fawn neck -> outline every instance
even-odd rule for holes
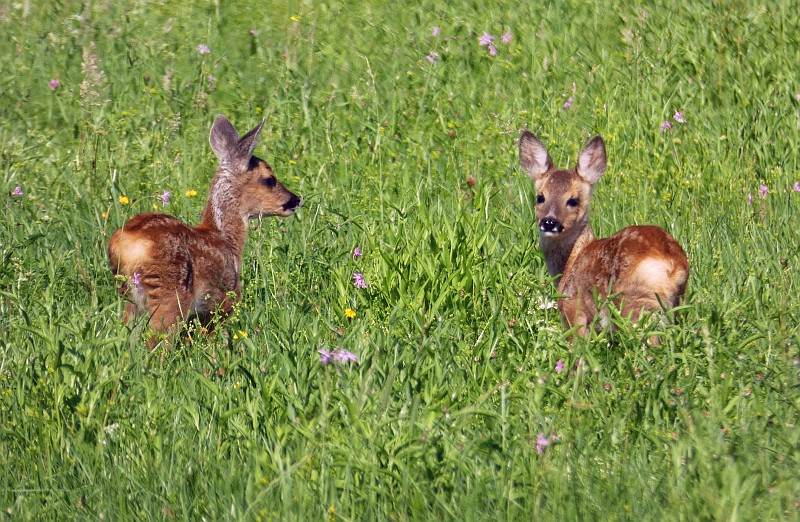
[[[556,237],[549,236],[543,233],[540,234],[540,244],[550,276],[555,278],[555,283],[557,287],[562,276],[571,261],[578,257],[585,246],[596,239],[588,223],[588,217],[580,224]]]
[[[221,237],[227,243],[239,258],[243,255],[247,232],[247,219],[241,215],[239,201],[240,197],[239,190],[234,181],[225,176],[216,175],[212,181],[209,195],[199,227],[210,231]]]

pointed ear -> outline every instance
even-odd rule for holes
[[[583,178],[591,184],[595,184],[604,173],[607,165],[606,149],[602,138],[598,135],[591,139],[580,154],[577,163],[577,173]]]
[[[259,124],[239,140],[237,147],[237,152],[240,158],[249,161],[257,144],[260,133],[265,123],[264,119]]]
[[[216,118],[211,130],[209,140],[212,150],[221,162],[227,160],[233,150],[239,142],[239,135],[231,123],[224,115],[220,114]]]
[[[536,180],[553,167],[552,159],[544,146],[538,138],[529,131],[524,130],[521,135],[519,143],[519,158],[520,164],[529,177]]]

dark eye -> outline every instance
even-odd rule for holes
[[[536,198],[536,204],[540,204],[544,203],[545,199],[543,195],[542,194],[538,194]]]
[[[262,179],[262,183],[268,188],[274,188],[276,184],[276,179],[273,177],[268,177],[270,178],[266,178]]]
[[[566,205],[573,208],[578,206],[579,202],[578,199],[574,198],[571,198],[567,200]]]

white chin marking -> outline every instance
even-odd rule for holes
[[[541,234],[547,237],[556,237],[561,234],[560,233],[551,231],[541,231]]]

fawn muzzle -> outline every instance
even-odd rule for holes
[[[540,231],[546,235],[553,236],[560,234],[563,230],[563,226],[557,219],[547,217],[540,220],[539,227]]]
[[[287,201],[282,205],[283,211],[290,212],[294,210],[298,207],[302,205],[302,201],[296,194],[292,193],[288,201]]]

